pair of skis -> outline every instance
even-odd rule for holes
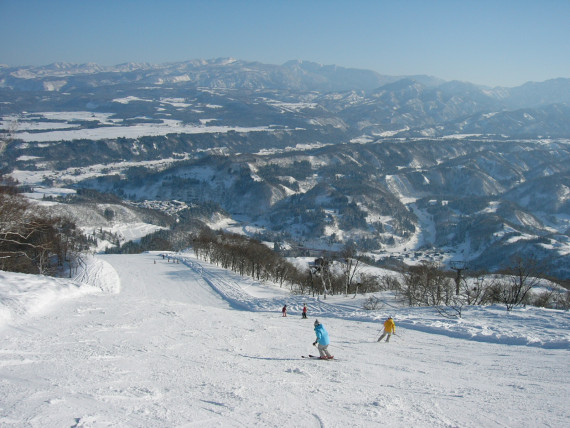
[[[319,356],[312,355],[308,354],[310,355],[303,355],[302,358],[309,359],[326,360],[330,360],[334,359],[334,356],[330,358],[322,358]]]

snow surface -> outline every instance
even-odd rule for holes
[[[161,124],[140,124],[128,126],[112,126],[101,128],[69,130],[58,130],[47,132],[19,132],[14,135],[15,138],[28,142],[48,142],[69,141],[81,139],[95,140],[121,138],[139,138],[145,136],[162,136],[170,134],[191,134],[214,133],[226,133],[233,131],[241,133],[254,132],[262,132],[273,131],[267,127],[212,126],[194,125],[187,125],[180,121],[164,119]]]
[[[81,277],[68,280],[0,272],[0,425],[20,427],[252,427],[506,427],[568,426],[570,323],[569,312],[531,308],[515,310],[509,315],[502,307],[466,308],[463,320],[449,320],[436,315],[432,309],[400,307],[388,294],[382,296],[384,306],[375,312],[362,310],[363,298],[329,296],[326,300],[289,294],[288,289],[242,277],[196,259],[189,253],[171,255],[170,260],[154,252],[137,255],[104,255],[91,259]],[[315,354],[313,322],[316,316],[330,332],[333,361],[305,360],[300,355]],[[397,335],[388,343],[376,343],[381,322],[389,314],[395,318]],[[309,308],[309,320],[301,320],[300,311],[304,301]],[[288,304],[289,316],[281,317],[282,304]]]
[[[17,128],[14,133],[14,138],[27,142],[56,142],[83,139],[97,140],[111,138],[139,138],[145,136],[162,136],[170,134],[180,134],[227,133],[231,131],[240,132],[273,132],[271,127],[210,126],[186,124],[179,120],[163,119],[161,123],[145,123],[125,126],[120,119],[110,119],[111,113],[96,113],[77,111],[79,112],[44,112],[37,114],[26,114],[18,116],[8,116],[0,120],[0,127],[8,128],[11,123],[17,123]],[[74,120],[98,121],[105,126],[89,129],[76,129],[78,125],[67,123]],[[133,97],[114,100],[123,103],[134,101]],[[206,105],[211,109],[217,109],[223,107],[215,105]],[[42,117],[51,121],[41,121]]]

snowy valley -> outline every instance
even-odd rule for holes
[[[2,153],[2,169],[30,192],[49,198],[51,204],[63,203],[58,212],[66,211],[88,232],[97,227],[115,235],[112,243],[105,237],[96,248],[101,250],[129,241],[115,227],[124,221],[95,222],[70,205],[74,192],[89,188],[134,203],[157,207],[174,202],[201,211],[199,221],[226,226],[288,250],[307,248],[317,251],[337,251],[350,244],[376,262],[387,261],[398,266],[434,261],[449,269],[451,260],[463,260],[471,271],[504,269],[514,255],[542,259],[546,276],[567,280],[570,276],[570,199],[568,125],[569,79],[530,83],[514,88],[486,88],[463,82],[446,82],[426,76],[384,76],[373,72],[295,61],[277,65],[222,59],[156,65],[126,64],[115,66],[56,64],[40,67],[0,68],[0,116],[3,140],[7,142]],[[165,221],[150,221],[132,220],[139,231],[170,227]],[[106,205],[99,197],[100,211],[117,209]],[[173,222],[181,219],[168,208]]]

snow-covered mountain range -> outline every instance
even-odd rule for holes
[[[412,263],[426,259],[445,263],[452,258],[466,260],[473,269],[499,269],[511,254],[533,254],[546,261],[548,275],[570,278],[570,142],[570,79],[558,79],[511,88],[486,88],[463,82],[445,82],[429,76],[384,76],[374,72],[294,61],[279,66],[227,59],[164,64],[125,64],[117,66],[54,64],[43,67],[0,68],[0,114],[5,137],[11,141],[2,155],[2,166],[22,183],[46,190],[53,187],[92,188],[138,202],[145,200],[176,200],[189,205],[216,204],[219,216],[230,218],[244,231],[287,248],[337,249],[351,241],[375,259],[391,258]]]
[[[338,116],[357,130],[369,121],[374,130],[393,131],[407,127],[418,133],[434,132],[439,135],[456,132],[458,127],[465,131],[490,134],[560,136],[561,129],[551,128],[560,114],[567,118],[570,99],[570,79],[562,78],[541,82],[530,82],[515,88],[500,87],[486,88],[465,82],[451,81],[447,82],[430,76],[385,76],[372,71],[322,65],[305,61],[291,61],[281,65],[273,65],[229,59],[197,60],[159,65],[130,63],[111,67],[103,67],[96,64],[81,65],[60,63],[39,67],[0,67],[0,85],[3,97],[32,91],[90,95],[95,101],[101,93],[151,90],[162,95],[168,93],[188,97],[188,90],[198,88],[262,91],[277,91],[277,99],[286,95],[296,102],[310,98],[325,110]],[[9,103],[3,106],[3,112],[19,113],[25,105],[25,96],[20,96],[16,103]],[[502,117],[523,121],[515,124],[505,123]],[[42,94],[42,103],[49,103],[49,96]],[[563,104],[557,109],[545,108],[554,104]],[[74,97],[66,97],[72,104]],[[488,120],[498,114],[499,118]],[[355,115],[360,117],[356,122]]]

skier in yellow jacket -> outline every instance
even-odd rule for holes
[[[395,324],[391,316],[384,322],[384,330],[381,336],[379,337],[378,342],[380,342],[387,334],[386,342],[390,342],[389,341],[391,334],[395,334]]]

